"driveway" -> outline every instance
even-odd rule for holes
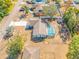
[[[24,1],[22,0],[18,0],[18,1],[14,7],[12,11],[8,16],[3,18],[2,22],[0,24],[0,42],[2,39],[3,35],[4,35],[9,24],[12,20],[15,20],[15,16],[16,17],[18,12],[20,8],[20,4]]]

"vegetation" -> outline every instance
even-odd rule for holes
[[[64,13],[63,17],[64,21],[69,29],[70,32],[72,36],[72,41],[69,46],[69,51],[67,55],[67,59],[79,59],[79,35],[77,35],[79,32],[79,10],[73,7],[69,7],[65,13]]]
[[[72,39],[72,41],[69,48],[69,53],[67,54],[67,58],[70,59],[79,59],[79,35],[75,35]]]
[[[12,9],[14,5],[13,4],[11,0],[0,0],[0,21],[1,21],[3,17],[9,14],[9,13]],[[13,0],[16,1],[18,0]]]
[[[53,16],[54,15],[57,13],[57,8],[54,4],[53,6],[51,5],[52,6],[47,6],[43,7],[43,11],[45,15]]]
[[[54,0],[57,2],[55,3],[60,3],[62,1],[60,0]]]
[[[9,55],[8,59],[16,59],[18,55],[19,55],[22,50],[24,43],[23,39],[19,36],[14,37],[16,38],[11,39],[11,41],[9,43],[8,51]]]
[[[75,30],[76,25],[79,23],[77,16],[78,12],[78,10],[73,7],[69,7],[67,11],[65,13],[63,17],[64,21],[69,29],[71,34],[73,35],[76,31]]]
[[[29,8],[27,6],[23,5],[22,4],[22,9],[24,9],[26,15],[27,14],[29,13]]]

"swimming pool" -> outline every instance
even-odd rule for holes
[[[48,25],[48,36],[54,36],[56,32],[55,33],[55,28],[53,27],[49,24]]]
[[[36,0],[36,2],[42,2],[42,0]]]

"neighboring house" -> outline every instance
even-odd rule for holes
[[[48,1],[46,0],[32,0],[32,2],[37,3],[46,3]]]
[[[79,0],[75,0],[73,1],[77,4],[79,4]]]
[[[53,1],[54,0],[28,0],[31,1],[37,4],[40,3],[38,4],[43,3],[49,3]]]

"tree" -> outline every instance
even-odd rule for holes
[[[59,4],[61,1],[62,0],[55,0],[55,2]]]
[[[0,22],[4,16],[8,15],[11,10],[12,10],[13,6],[12,1],[10,0],[0,0]]]
[[[17,36],[13,38],[12,38],[10,42],[9,41],[8,50],[9,55],[8,59],[17,59],[18,56],[22,50],[24,43],[23,39],[21,38],[23,37]]]
[[[75,35],[72,39],[72,41],[69,47],[69,51],[67,55],[67,58],[70,59],[79,59],[79,35]]]
[[[69,7],[67,11],[65,13],[63,17],[64,21],[69,29],[69,30],[71,33],[71,34],[75,33],[75,30],[74,30],[76,26],[78,23],[77,15],[75,10],[77,10],[73,7]]]
[[[43,7],[43,11],[45,15],[52,16],[56,14],[57,12],[57,7],[55,5],[51,6],[53,5],[49,6],[45,6]]]

